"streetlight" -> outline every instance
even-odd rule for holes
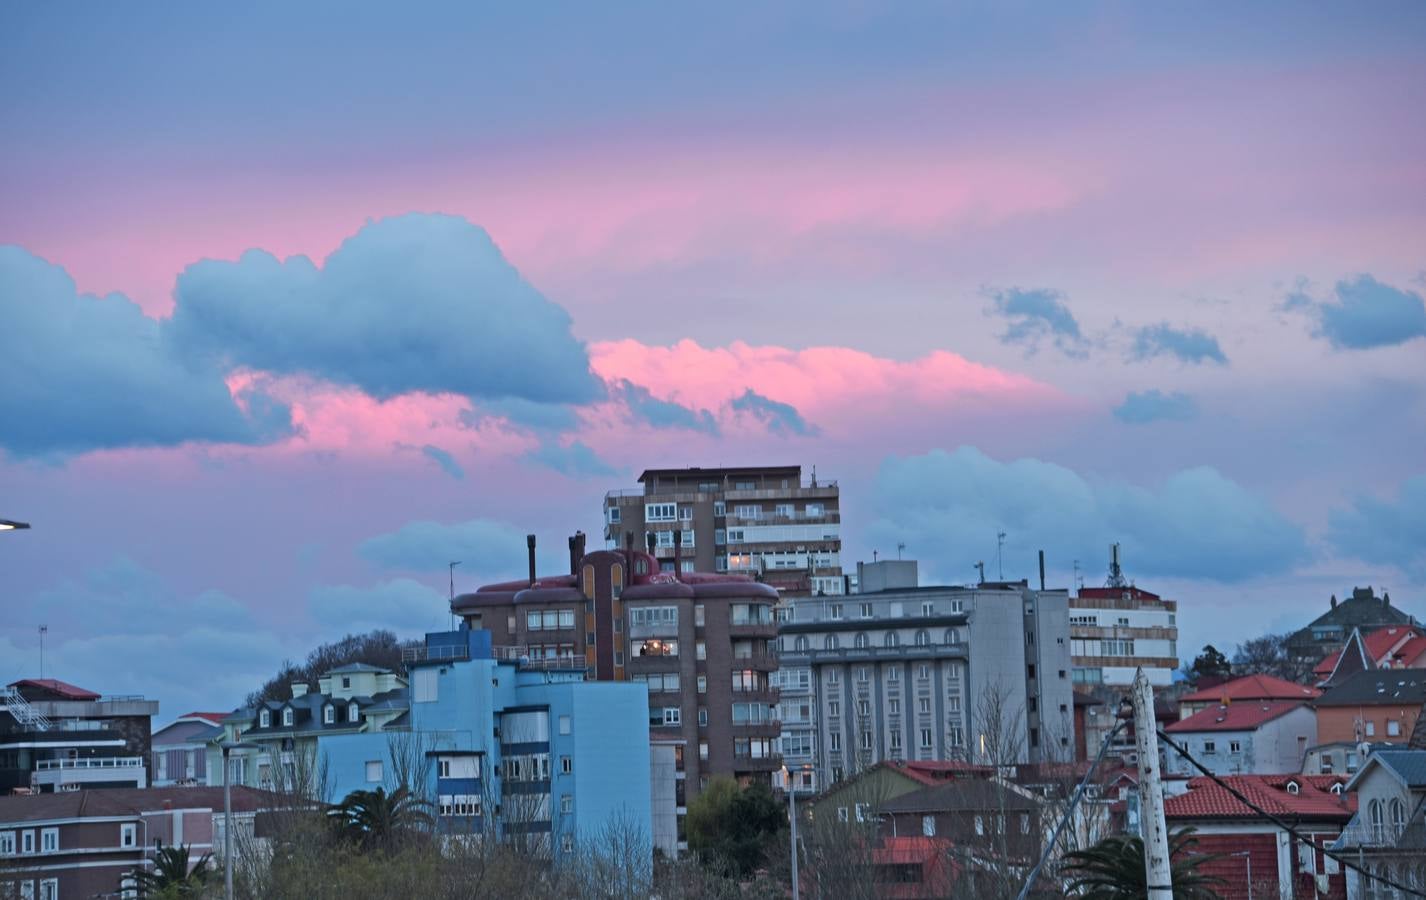
[[[781,770],[789,800],[791,859],[792,900],[800,900],[800,887],[797,830],[797,820],[794,785],[788,768],[784,765]],[[804,764],[801,768],[805,771],[811,771],[811,764]]]
[[[224,842],[225,900],[233,900],[233,871],[232,860],[233,848],[231,818],[230,754],[234,750],[247,750],[260,749],[259,745],[251,742],[239,741],[222,741],[219,745],[222,752],[224,797]]]
[[[0,531],[31,529],[29,523],[5,519],[0,519]]]

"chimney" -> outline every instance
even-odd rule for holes
[[[527,537],[528,559],[529,583],[533,587],[537,579],[536,572],[536,556],[535,552],[536,544],[536,536],[530,533]]]
[[[1045,591],[1045,554],[1043,550],[1040,550],[1038,554],[1039,560],[1039,573],[1040,591]]]
[[[576,557],[576,562],[580,561],[586,553],[586,534],[581,530],[577,530],[575,534],[577,556]]]
[[[1334,610],[1337,606],[1338,602],[1335,594],[1332,594],[1330,598],[1330,607]]]
[[[674,559],[674,575],[676,580],[682,580],[679,578],[681,571],[681,557],[682,535],[681,530],[675,529],[673,533]]]
[[[568,539],[569,563],[569,571],[571,575],[578,575],[578,563],[579,555],[577,549],[576,537],[572,535]]]
[[[306,695],[309,690],[309,685],[304,682],[293,682],[290,684],[292,697],[295,699]]]

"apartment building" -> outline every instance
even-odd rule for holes
[[[153,783],[154,787],[171,786],[203,785],[207,783],[207,744],[228,714],[219,712],[189,712],[151,735]]]
[[[775,606],[778,592],[745,574],[689,572],[679,565],[663,570],[653,547],[635,550],[634,533],[628,532],[623,549],[586,552],[582,533],[570,539],[568,574],[536,577],[534,537],[528,539],[529,573],[526,579],[489,585],[454,599],[451,609],[471,627],[489,628],[497,643],[520,647],[531,659],[575,667],[594,681],[634,681],[647,687],[647,723],[652,740],[673,743],[682,762],[684,778],[679,786],[679,822],[688,801],[715,774],[770,783],[783,763],[775,748],[780,728],[774,712],[780,695],[771,681],[777,671]],[[681,563],[682,539],[676,532],[672,560]]]
[[[638,489],[609,491],[604,502],[605,544],[620,548],[632,534],[636,546],[644,546],[646,532],[655,535],[654,553],[663,572],[674,568],[674,534],[681,535],[682,551],[678,565],[683,572],[731,572],[755,575],[786,597],[844,593],[838,483],[813,476],[804,480],[801,466],[653,469],[641,473]]]
[[[319,690],[231,715],[213,744],[210,777],[221,785],[222,765],[217,742],[238,738],[256,747],[232,753],[229,777],[238,784],[269,785],[337,801],[352,790],[394,789],[402,781],[431,803],[438,830],[447,833],[485,833],[524,841],[531,851],[556,858],[572,853],[580,840],[594,840],[616,815],[671,850],[677,836],[654,832],[646,690],[641,685],[585,682],[582,669],[530,658],[523,649],[493,646],[489,632],[464,626],[456,631],[427,634],[424,645],[405,649],[406,677],[363,664],[334,669],[319,680]]]
[[[1067,591],[1033,591],[1026,582],[988,582],[972,586],[918,586],[915,565],[906,560],[859,564],[859,583],[877,589],[853,595],[804,598],[793,603],[790,618],[779,626],[781,749],[789,770],[801,773],[793,788],[817,791],[885,760],[958,760],[992,764],[1070,759],[1073,753],[1073,693],[1071,688]]]
[[[1318,739],[1320,743],[1371,742],[1407,743],[1426,702],[1426,671],[1409,669],[1358,672],[1326,691],[1311,703],[1316,710]]]
[[[1309,747],[1317,745],[1317,722],[1315,713],[1302,699],[1293,700],[1232,702],[1204,709],[1168,726],[1165,731],[1196,760],[1216,774],[1280,774],[1301,772]],[[1190,776],[1199,771],[1177,751],[1170,749],[1165,752],[1165,774]]]
[[[158,712],[158,703],[136,695],[106,696],[54,679],[24,679],[0,689],[0,795],[19,790],[46,793],[92,787],[147,787],[151,782],[149,770],[151,718]]]

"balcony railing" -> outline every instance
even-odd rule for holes
[[[493,659],[515,663],[523,668],[574,670],[588,668],[588,663],[584,656],[578,655],[542,656],[531,656],[528,646],[497,646],[492,648]]]
[[[775,652],[755,652],[743,655],[735,654],[732,658],[732,664],[736,667],[745,667],[760,670],[776,670],[779,666],[779,658]]]
[[[782,693],[779,688],[770,686],[753,688],[740,686],[735,684],[733,688],[732,697],[735,702],[761,702],[772,704],[779,702]]]
[[[437,645],[402,648],[402,659],[404,663],[451,660],[467,660],[471,657],[468,645]]]
[[[86,758],[47,760],[41,760],[36,762],[36,770],[41,771],[79,769],[100,769],[143,768],[143,761],[141,757],[92,757]]]
[[[1418,822],[1411,824],[1386,822],[1372,823],[1359,811],[1353,818],[1334,845],[1336,849],[1375,848],[1384,849],[1407,848],[1419,848],[1426,844],[1426,824]]]
[[[777,771],[783,767],[783,758],[781,754],[774,754],[758,756],[734,754],[734,769],[745,771]]]

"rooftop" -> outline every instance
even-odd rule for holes
[[[7,686],[23,691],[26,687],[55,694],[61,699],[79,701],[98,700],[102,695],[56,679],[23,679],[12,683]]]
[[[223,787],[160,787],[142,789],[120,788],[83,790],[23,796],[0,797],[0,824],[88,817],[136,816],[143,812],[162,810],[166,808],[223,810]],[[274,806],[283,799],[279,795],[243,786],[232,786],[232,808],[238,812],[252,812]]]
[[[1304,701],[1313,699],[1321,695],[1322,691],[1265,674],[1256,674],[1235,679],[1225,683],[1184,695],[1179,701],[1185,703],[1200,702],[1256,700],[1291,700]]]
[[[1250,701],[1210,707],[1168,726],[1165,730],[1172,733],[1186,733],[1253,730],[1306,704],[1303,700],[1282,701]]]
[[[760,475],[769,476],[784,475],[794,478],[801,478],[801,465],[783,466],[720,467],[710,468],[699,467],[647,469],[637,479],[639,483],[647,483],[650,479],[684,477],[689,478],[718,479],[740,475]]]
[[[1339,795],[1331,792],[1334,785],[1346,785],[1346,776],[1293,775],[1234,775],[1220,776],[1224,781],[1264,810],[1280,817],[1348,822],[1356,809],[1356,795],[1343,790]],[[1200,776],[1190,779],[1186,793],[1164,798],[1166,819],[1263,819],[1262,815],[1245,805],[1211,778]],[[1289,784],[1296,785],[1296,794],[1289,788]]]
[[[1419,706],[1426,701],[1426,670],[1401,669],[1397,670],[1378,670],[1359,672],[1349,677],[1327,691],[1314,701],[1314,706],[1321,707],[1377,705],[1403,705]]]
[[[1369,759],[1368,763],[1376,763],[1390,770],[1411,790],[1426,789],[1426,750],[1398,749],[1376,751]],[[1367,769],[1364,765],[1363,772]]]
[[[1426,634],[1417,628],[1409,625],[1393,625],[1377,628],[1363,635],[1363,644],[1373,663],[1389,656],[1410,663],[1426,652]],[[1343,650],[1337,650],[1325,657],[1314,669],[1314,674],[1325,676],[1331,674]]]
[[[885,813],[916,813],[967,810],[979,811],[998,808],[1028,810],[1036,808],[1039,804],[1038,800],[1019,789],[995,780],[984,778],[966,778],[929,786],[891,799],[879,805],[878,810]]]

